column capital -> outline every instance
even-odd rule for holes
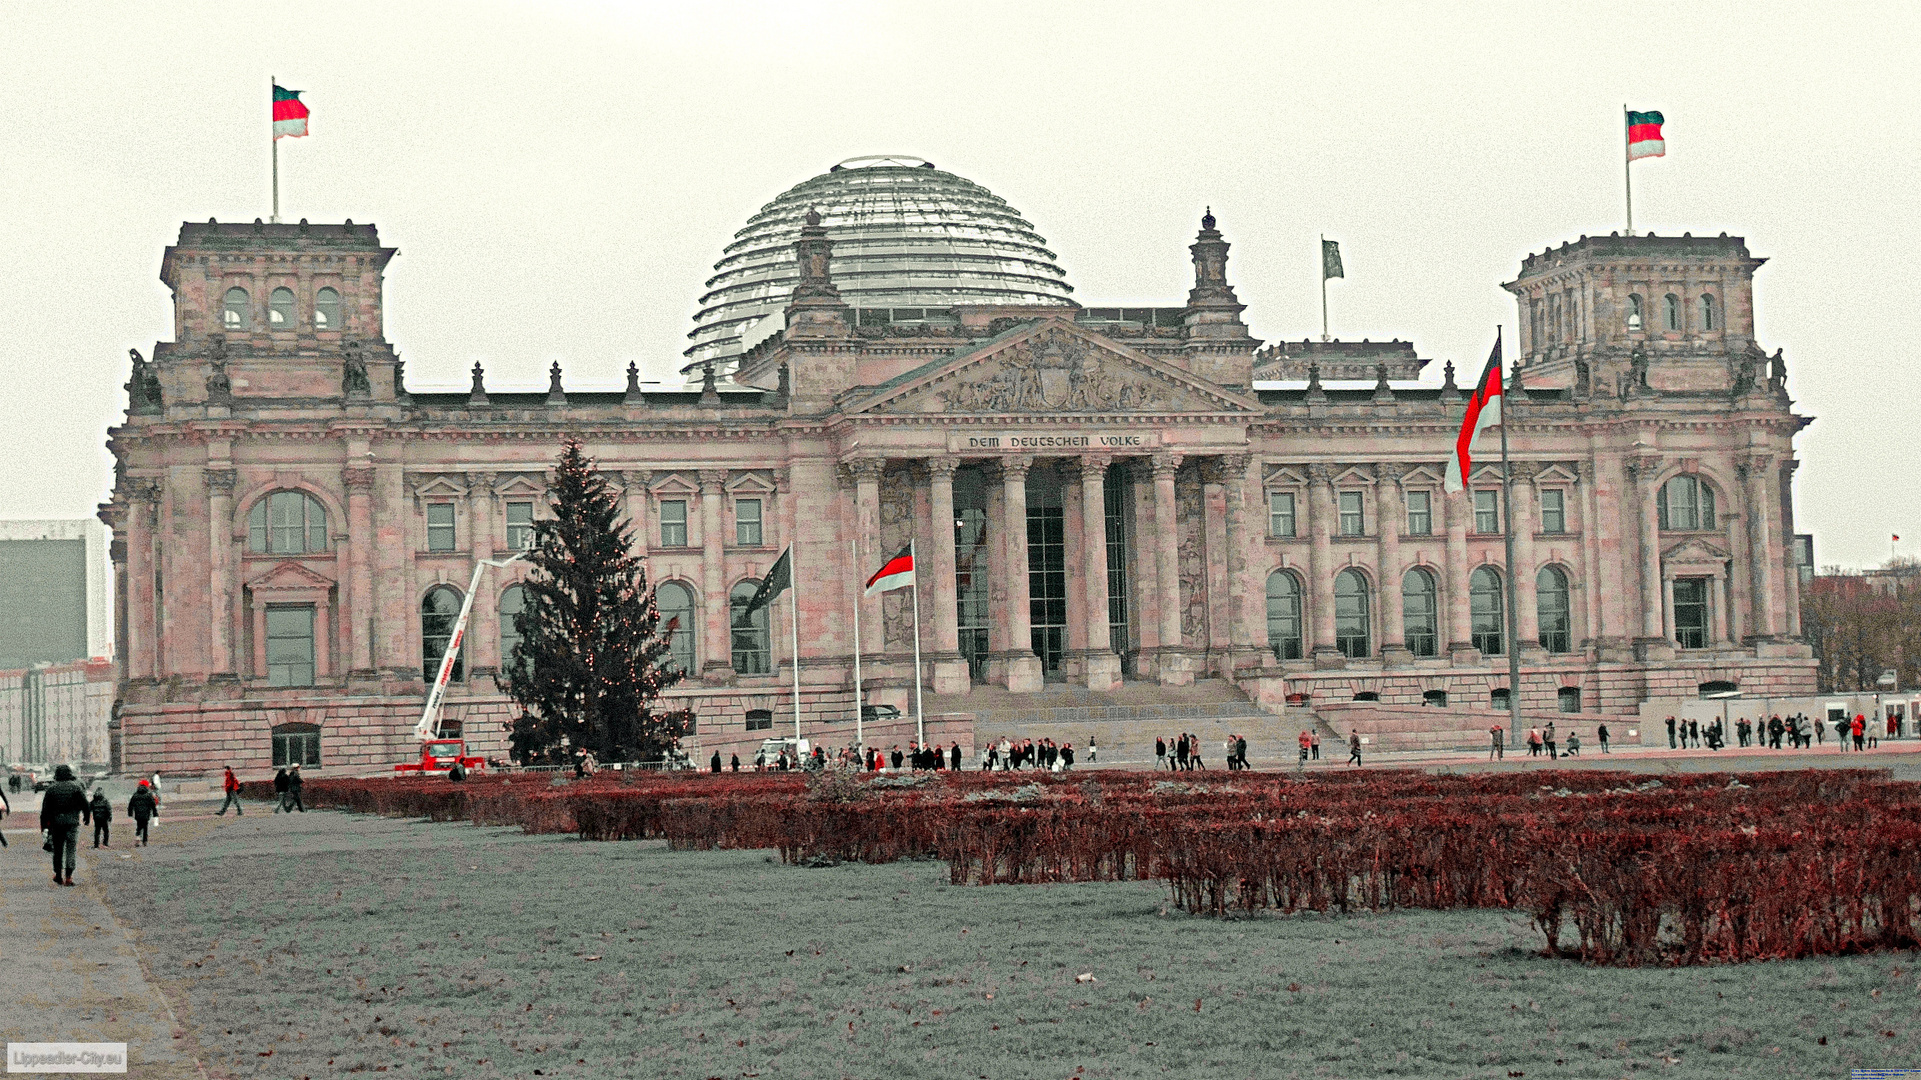
[[[344,467],[341,474],[344,487],[350,492],[365,492],[372,489],[376,470],[370,465]]]
[[[494,488],[498,478],[498,474],[491,472],[466,473],[466,480],[470,494],[485,496],[490,496],[494,494]]]
[[[1201,460],[1200,467],[1202,480],[1205,485],[1227,485],[1233,483],[1233,470],[1227,467],[1224,457],[1215,457]]]
[[[1775,464],[1774,454],[1764,452],[1755,452],[1742,455],[1737,459],[1736,466],[1737,474],[1747,478],[1763,479]]]
[[[1000,459],[999,465],[1002,482],[1016,481],[1024,482],[1035,461],[1032,455],[1013,455]]]
[[[156,477],[135,477],[127,480],[127,493],[132,502],[157,503],[162,495],[163,481]]]
[[[1180,454],[1174,453],[1159,453],[1151,456],[1150,461],[1150,467],[1153,477],[1158,480],[1164,477],[1171,478],[1177,473],[1184,457]]]
[[[618,474],[625,489],[631,492],[637,491],[644,492],[651,486],[652,470],[640,469],[623,470]]]
[[[1663,459],[1658,455],[1643,455],[1627,458],[1624,462],[1624,467],[1630,480],[1637,484],[1645,485],[1651,482],[1663,468]]]
[[[1307,465],[1307,471],[1311,483],[1331,486],[1334,469],[1331,464],[1322,462],[1314,462]]]
[[[1253,460],[1252,455],[1248,453],[1234,453],[1220,456],[1219,461],[1221,468],[1231,475],[1238,474],[1244,478]]]
[[[1408,470],[1405,464],[1394,462],[1377,463],[1374,468],[1377,481],[1397,485],[1403,481]]]
[[[727,470],[721,469],[702,469],[697,472],[700,490],[704,494],[718,494],[724,485],[728,474]]]
[[[782,466],[773,470],[774,481],[777,494],[786,494],[791,490],[792,476],[791,467]]]
[[[1520,483],[1527,483],[1536,478],[1541,471],[1539,463],[1528,461],[1517,461],[1510,459],[1509,466],[1511,473],[1511,479]]]
[[[1077,460],[1084,474],[1088,471],[1104,474],[1114,461],[1114,456],[1109,453],[1091,453],[1080,455]]]
[[[961,459],[954,456],[941,455],[923,459],[923,463],[931,480],[947,482],[951,483],[955,473],[961,464]]]
[[[868,457],[853,459],[846,464],[856,482],[878,482],[885,465],[885,459]]]
[[[1584,458],[1575,463],[1575,468],[1579,482],[1585,485],[1592,485],[1595,475],[1595,467],[1592,459]]]
[[[235,486],[237,475],[235,468],[203,468],[203,478],[209,494],[215,496],[231,496]]]

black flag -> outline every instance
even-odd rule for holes
[[[736,628],[750,625],[751,616],[757,611],[768,605],[791,585],[791,546],[780,555],[765,577],[754,595],[741,609],[735,620]]]

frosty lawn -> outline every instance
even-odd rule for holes
[[[1921,1060],[1921,956],[1908,952],[1812,961],[1673,969],[1598,969],[1539,957],[1536,931],[1518,912],[1419,912],[1217,920],[1178,913],[1159,882],[956,887],[938,862],[793,868],[755,851],[668,852],[661,843],[610,843],[336,813],[179,823],[133,859],[95,862],[113,910],[139,932],[151,966],[214,1071],[235,1076],[322,1077],[375,1071],[466,1076],[860,1077],[1433,1076],[1619,1077],[1643,1071],[1722,1076],[1824,1076]]]

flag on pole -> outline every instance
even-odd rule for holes
[[[287,90],[276,84],[272,86],[273,96],[273,136],[276,140],[282,137],[304,137],[308,135],[308,124],[309,110],[299,99],[300,91]]]
[[[1343,266],[1337,241],[1327,240],[1323,237],[1322,241],[1323,261],[1323,279],[1336,278],[1344,278]]]
[[[1627,159],[1631,161],[1648,157],[1665,156],[1665,144],[1661,129],[1665,119],[1659,111],[1641,112],[1629,111],[1627,115]]]
[[[791,546],[782,553],[761,583],[753,596],[742,609],[734,622],[737,627],[747,626],[753,614],[773,601],[791,585]]]
[[[1455,453],[1448,461],[1444,486],[1447,492],[1459,492],[1465,490],[1465,480],[1471,473],[1473,447],[1480,434],[1488,428],[1501,423],[1502,403],[1501,349],[1498,338],[1474,393],[1468,402],[1462,425],[1455,442]]]
[[[915,584],[915,569],[911,544],[888,560],[868,581],[863,595],[870,598],[879,594]]]

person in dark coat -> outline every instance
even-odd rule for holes
[[[149,821],[157,815],[158,803],[154,797],[148,781],[142,780],[129,802],[127,812],[134,820],[136,827],[135,839],[138,845],[145,846],[148,842]]]
[[[740,760],[737,753],[730,755],[730,770],[737,773],[740,769]]]
[[[961,770],[962,755],[961,748],[956,740],[951,746],[949,752],[950,768],[955,771]]]
[[[77,835],[82,823],[91,818],[91,808],[84,788],[75,781],[72,767],[62,764],[56,768],[55,781],[43,795],[40,814],[40,826],[47,834],[52,855],[55,884],[70,886],[74,884],[72,877],[77,858]]]
[[[277,771],[273,781],[273,787],[276,794],[276,804],[273,813],[279,813],[285,811],[290,812],[287,796],[288,786],[288,774],[286,768],[282,768]]]
[[[717,774],[722,771],[722,759],[717,749],[713,753],[710,759],[710,772]]]
[[[89,807],[89,813],[93,827],[93,847],[97,849],[103,846],[110,846],[110,825],[113,814],[112,808],[103,791],[96,790],[93,794]]]
[[[296,763],[289,769],[287,790],[284,803],[293,809],[304,813],[304,806],[302,802],[301,793],[303,782],[300,765]]]

